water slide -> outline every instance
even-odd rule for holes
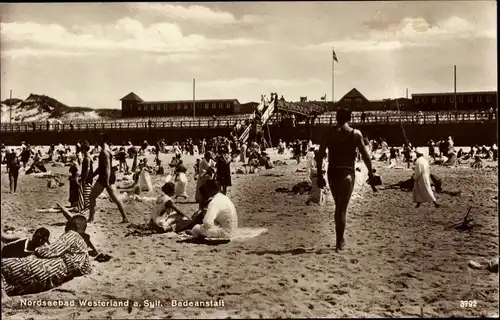
[[[262,113],[261,121],[260,121],[262,126],[264,126],[271,117],[272,116],[275,109],[275,99],[271,102],[269,102],[265,99],[264,98],[256,109]],[[241,142],[246,142],[249,138],[252,125],[249,125],[242,134],[239,138],[240,143]],[[255,118],[255,111],[254,113],[251,117],[251,119]]]

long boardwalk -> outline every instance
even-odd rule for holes
[[[159,129],[164,128],[231,128],[249,118],[250,114],[245,114],[236,116],[222,116],[215,119],[211,117],[187,118],[189,117],[161,117],[139,118],[123,118],[111,120],[91,121],[78,121],[42,123],[38,122],[12,123],[3,123],[0,127],[2,132],[28,132],[51,131],[63,132],[74,131],[111,130],[128,130],[151,128]],[[487,121],[496,121],[494,114],[490,115],[486,112],[476,111],[461,111],[457,112],[426,112],[421,115],[414,112],[367,112],[364,120],[359,112],[354,115],[351,123],[361,125],[398,124],[396,123],[409,124],[432,124],[455,123],[483,123]],[[335,123],[335,115],[332,113],[320,115],[316,118],[314,123],[319,125],[326,124],[330,125]],[[277,120],[273,117],[268,121],[269,125],[277,124]]]

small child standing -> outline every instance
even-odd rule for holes
[[[69,181],[69,203],[72,208],[76,208],[80,213],[84,208],[84,203],[83,194],[79,180],[78,168],[76,165],[72,165],[69,169],[70,174]]]
[[[172,199],[175,195],[175,184],[172,182],[166,182],[162,188],[163,195],[159,196],[151,213],[150,218],[149,227],[153,230],[159,233],[165,233],[177,230],[190,221],[183,212],[178,209],[174,204]]]

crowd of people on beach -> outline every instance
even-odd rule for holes
[[[51,145],[47,153],[40,148],[23,143],[17,150],[2,145],[2,163],[6,163],[11,193],[16,193],[19,174],[23,169],[26,174],[46,173],[48,164],[69,168],[69,207],[57,204],[67,221],[64,234],[53,242],[49,242],[50,232],[44,228],[37,229],[30,241],[2,231],[2,297],[45,291],[71,279],[91,272],[90,256],[106,259],[105,255],[97,251],[86,232],[87,225],[96,221],[97,199],[104,190],[120,212],[123,223],[130,223],[120,192],[137,196],[144,192],[153,192],[152,175],[166,176],[159,195],[155,200],[149,216],[147,227],[155,233],[176,232],[190,234],[194,239],[217,238],[230,239],[238,227],[237,209],[229,196],[231,185],[231,164],[236,161],[253,172],[262,165],[268,169],[273,167],[267,149],[269,145],[267,140],[241,142],[238,138],[242,128],[236,128],[229,137],[224,137],[176,142],[169,148],[164,140],[159,140],[152,146],[146,141],[137,146],[129,142],[114,147],[103,134],[98,145],[91,146],[88,141],[79,142],[73,147],[65,145]],[[324,205],[327,191],[331,192],[335,205],[335,221],[336,249],[341,252],[345,246],[344,236],[348,205],[353,193],[357,162],[363,161],[367,169],[368,182],[374,191],[381,180],[372,166],[372,161],[387,162],[391,169],[401,163],[409,167],[414,164],[413,185],[413,201],[418,208],[422,203],[432,203],[439,208],[432,187],[437,179],[431,177],[429,159],[436,164],[449,164],[451,159],[466,161],[470,159],[498,159],[497,145],[486,147],[472,146],[470,152],[456,151],[452,137],[437,142],[428,142],[429,153],[427,158],[421,148],[416,148],[409,142],[400,147],[391,146],[383,139],[368,139],[358,130],[350,127],[351,111],[341,109],[336,112],[337,125],[332,128],[316,148],[311,140],[277,141],[277,153],[282,156],[289,151],[298,165],[305,158],[307,173],[312,186],[306,204]],[[188,199],[188,169],[182,160],[185,155],[200,156],[193,169],[196,182],[194,199],[200,205],[193,215],[183,211],[176,203],[177,198]],[[118,175],[131,176],[132,185],[118,186]],[[161,153],[172,153],[172,159],[166,168],[160,159]],[[146,158],[149,154],[155,156],[151,166]],[[126,162],[131,159],[132,167]]]

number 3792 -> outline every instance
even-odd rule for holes
[[[461,300],[460,303],[460,307],[463,308],[472,308],[477,307],[477,301],[475,300]]]

